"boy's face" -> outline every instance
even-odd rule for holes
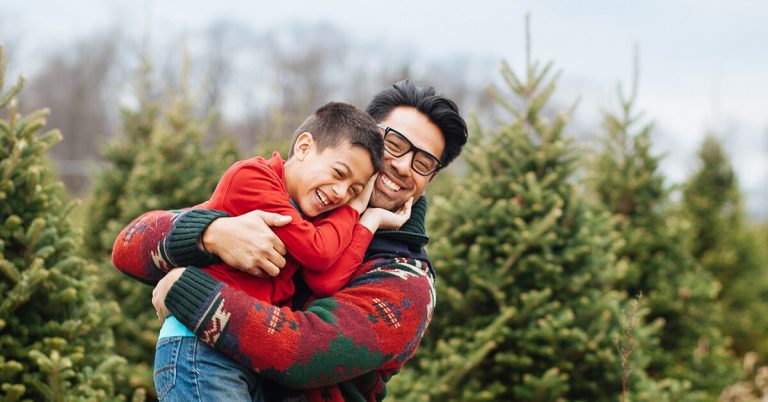
[[[410,197],[414,197],[414,201],[423,194],[428,183],[437,172],[424,176],[417,173],[411,168],[414,152],[409,152],[399,157],[395,157],[385,151],[382,167],[377,177],[369,205],[394,211],[400,208]],[[415,108],[406,106],[400,106],[393,109],[380,123],[396,130],[409,140],[414,146],[438,158],[441,157],[445,144],[445,140],[438,126],[431,122],[428,117]]]
[[[296,141],[292,158],[296,158],[297,163],[294,177],[287,178],[288,193],[304,214],[309,217],[313,217],[325,212],[341,207],[358,194],[362,192],[366,183],[374,173],[374,169],[369,152],[361,146],[354,146],[345,141],[335,147],[329,147],[318,153],[316,144],[309,133],[302,133]]]

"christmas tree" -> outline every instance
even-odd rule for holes
[[[24,84],[21,80],[7,91],[3,92],[5,67],[4,52],[0,47],[0,107],[7,117],[0,117],[0,232],[0,348],[0,399],[7,401],[30,400],[63,401],[116,400],[111,372],[125,359],[110,353],[114,343],[109,328],[102,323],[115,312],[110,305],[100,304],[93,295],[95,268],[74,253],[81,247],[81,237],[73,228],[68,215],[74,205],[64,199],[63,186],[51,169],[46,153],[62,136],[57,130],[44,132],[46,109],[25,116],[18,112],[15,98]]]
[[[507,97],[494,90],[498,103],[514,117],[494,131],[478,130],[464,154],[469,173],[458,184],[450,200],[437,197],[432,210],[430,256],[437,274],[437,304],[431,325],[417,355],[416,362],[394,379],[392,392],[397,398],[429,401],[616,401],[624,392],[622,384],[632,388],[650,381],[644,377],[642,348],[626,355],[626,371],[622,367],[622,356],[614,343],[626,344],[627,339],[645,347],[652,329],[642,324],[643,307],[631,317],[632,325],[622,326],[622,311],[631,307],[627,295],[611,290],[617,274],[614,250],[617,240],[610,217],[594,208],[577,194],[572,183],[578,160],[571,139],[564,134],[568,113],[555,113],[546,108],[556,88],[558,76],[551,73],[552,64],[532,63],[528,57],[526,74],[522,79],[505,63],[501,74],[514,95]]]
[[[620,113],[604,113],[603,125],[605,130],[602,152],[595,158],[593,180],[595,193],[601,204],[618,217],[618,229],[623,240],[618,251],[621,267],[618,285],[631,295],[643,294],[650,312],[646,319],[664,327],[660,332],[660,348],[651,351],[648,371],[653,377],[679,380],[691,387],[685,400],[713,400],[724,387],[736,379],[736,365],[725,349],[725,341],[718,328],[720,311],[716,299],[718,288],[715,279],[696,262],[686,246],[691,235],[684,220],[680,219],[670,205],[669,191],[659,170],[660,158],[651,152],[650,132],[653,127],[649,124],[640,125],[640,115],[634,111],[636,95],[637,69],[631,94],[626,98],[619,87]]]
[[[768,319],[760,302],[768,299],[768,259],[765,254],[765,243],[760,242],[758,229],[751,227],[747,222],[736,175],[726,154],[715,135],[707,135],[698,153],[700,166],[684,187],[684,215],[692,224],[692,235],[691,250],[696,259],[720,282],[722,289],[720,296],[725,313],[722,329],[732,339],[735,352],[740,355],[752,351],[758,353],[761,364],[768,362],[768,343],[765,336],[768,331]]]
[[[192,206],[208,199],[222,174],[238,157],[232,142],[223,141],[211,149],[204,144],[204,134],[210,118],[200,118],[194,114],[193,99],[185,84],[187,80],[183,77],[180,89],[163,102],[150,100],[150,83],[146,67],[141,75],[138,110],[122,112],[122,135],[107,151],[106,158],[112,164],[99,175],[92,198],[90,213],[93,218],[89,223],[92,255],[101,262],[101,276],[104,284],[102,299],[118,301],[122,310],[122,318],[115,330],[116,345],[130,363],[120,375],[121,392],[128,394],[139,387],[149,391],[150,398],[154,393],[152,370],[159,324],[151,303],[151,287],[136,282],[121,274],[111,265],[110,258],[112,244],[120,230],[141,213],[155,209],[173,209]]]

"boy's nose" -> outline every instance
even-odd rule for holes
[[[343,185],[339,184],[338,184],[331,187],[332,191],[332,194],[330,195],[332,199],[332,203],[337,203],[343,197],[346,192],[347,191],[340,191],[342,190],[346,190]]]

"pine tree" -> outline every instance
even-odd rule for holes
[[[727,156],[720,143],[714,135],[707,135],[699,151],[700,168],[685,185],[683,202],[685,215],[692,225],[692,236],[691,249],[694,256],[722,285],[721,298],[725,312],[725,320],[722,326],[724,332],[732,339],[735,352],[739,355],[752,351],[758,353],[762,363],[768,362],[768,343],[765,336],[768,331],[768,319],[760,302],[768,297],[768,261],[766,257],[764,243],[760,242],[758,228],[752,227],[747,222],[736,175]]]
[[[501,74],[514,95],[512,101],[494,91],[499,104],[515,117],[493,132],[478,131],[464,153],[469,172],[450,199],[436,198],[432,212],[430,256],[437,273],[437,304],[433,319],[414,364],[393,380],[393,394],[402,399],[439,401],[448,400],[475,401],[617,401],[622,391],[622,363],[614,341],[622,338],[621,311],[629,307],[627,296],[611,289],[617,274],[613,251],[617,239],[612,231],[610,217],[589,205],[576,192],[571,180],[578,162],[570,139],[563,134],[568,113],[549,113],[546,107],[557,86],[557,75],[551,76],[552,64],[531,63],[529,55],[526,75],[523,81],[504,63]],[[644,377],[642,348],[630,358],[632,386],[650,381]],[[632,335],[638,345],[645,345],[652,328],[642,325],[642,307]]]
[[[24,116],[18,112],[15,97],[22,88],[23,80],[3,94],[5,69],[4,52],[0,47],[0,109],[7,111],[7,119],[0,118],[0,233],[0,382],[0,399],[6,401],[29,400],[63,401],[114,400],[115,396],[111,376],[116,366],[124,362],[123,358],[112,354],[113,340],[108,326],[103,325],[104,320],[115,313],[109,306],[100,304],[93,296],[95,267],[76,255],[82,236],[74,230],[68,215],[74,204],[65,200],[63,186],[51,169],[46,153],[62,136],[57,130],[41,132],[46,122],[47,111],[43,110]]]
[[[102,173],[96,183],[90,210],[93,217],[90,221],[91,250],[95,258],[101,261],[101,275],[104,283],[102,299],[118,301],[122,310],[122,318],[115,330],[116,345],[130,363],[121,374],[121,392],[128,394],[139,388],[146,390],[150,397],[154,396],[152,369],[159,324],[151,303],[151,288],[121,275],[110,263],[111,246],[120,230],[134,218],[144,212],[155,209],[173,209],[192,206],[208,199],[222,174],[238,157],[232,142],[223,141],[211,149],[204,144],[204,135],[209,119],[201,119],[195,115],[191,96],[186,86],[186,73],[182,79],[181,89],[164,102],[149,100],[149,82],[145,71],[142,75],[142,88],[138,111],[123,111],[123,135],[107,150],[106,158],[112,165]]]
[[[663,326],[660,335],[660,347],[652,352],[648,372],[655,377],[679,380],[691,385],[686,400],[713,400],[721,390],[736,378],[736,367],[725,347],[725,341],[718,328],[720,311],[716,299],[718,288],[715,279],[696,262],[686,246],[690,233],[686,228],[685,221],[678,218],[669,203],[670,190],[664,185],[664,178],[658,169],[661,158],[651,153],[650,135],[652,128],[651,124],[640,125],[640,115],[634,111],[636,95],[637,75],[636,69],[632,92],[627,99],[619,87],[620,114],[604,113],[605,134],[602,152],[595,158],[593,178],[594,189],[600,203],[612,213],[618,215],[618,228],[624,240],[618,252],[622,268],[618,285],[632,295],[643,294],[650,310],[647,319]]]

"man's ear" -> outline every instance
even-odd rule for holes
[[[293,157],[297,158],[298,161],[303,161],[304,159],[315,146],[315,142],[313,137],[310,132],[302,132],[297,138],[294,144],[293,151]]]

